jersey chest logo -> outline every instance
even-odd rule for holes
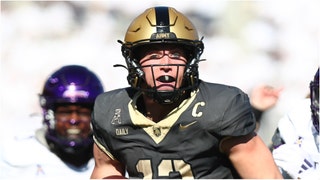
[[[121,109],[115,109],[114,111],[114,115],[112,119],[111,124],[121,124],[121,114],[120,116],[121,112]]]
[[[190,123],[185,125],[180,124],[179,129],[182,130],[186,129],[192,125],[198,122],[196,121],[194,121]]]
[[[154,127],[153,128],[153,132],[156,137],[159,137],[161,134],[161,128],[156,126]]]

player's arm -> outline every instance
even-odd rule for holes
[[[239,174],[243,178],[249,179],[253,178],[257,179],[264,178],[274,179],[278,178],[282,178],[281,174],[278,169],[275,163],[270,151],[261,139],[261,138],[254,133],[245,136],[235,137],[229,137],[222,140],[220,144],[221,151],[227,154]]]
[[[124,179],[124,167],[117,161],[112,159],[104,152],[100,149],[96,143],[94,143],[93,151],[95,163],[95,166],[92,173],[90,178],[93,179]]]

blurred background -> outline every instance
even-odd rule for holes
[[[309,83],[313,77],[319,64],[320,39],[319,26],[320,12],[319,14],[320,1],[315,0],[265,1],[237,1],[191,0],[106,0],[99,1],[1,1],[1,90],[0,127],[1,137],[32,117],[40,117],[40,122],[30,121],[29,126],[41,125],[41,111],[38,101],[38,95],[42,90],[45,81],[51,73],[64,65],[75,64],[83,65],[94,71],[101,79],[106,91],[122,87],[128,86],[126,78],[127,72],[124,68],[114,68],[113,64],[125,64],[117,40],[123,40],[127,28],[132,20],[150,6],[162,5],[171,6],[188,16],[198,29],[199,35],[204,37],[205,49],[202,58],[207,60],[200,63],[200,78],[207,81],[237,86],[249,94],[252,88],[260,84],[267,84],[277,88],[282,86],[284,89],[276,106],[264,114],[259,132],[265,142],[269,143],[278,121],[290,107],[304,98],[309,92]],[[10,127],[6,126],[9,122],[14,122]]]

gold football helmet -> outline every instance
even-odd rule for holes
[[[153,41],[157,42],[166,41],[186,41],[190,43],[200,43],[197,31],[191,21],[181,13],[170,7],[153,7],[155,8],[150,8],[136,18],[130,25],[127,30],[124,41],[127,46],[136,46],[142,44],[148,43]]]
[[[129,26],[125,35],[124,42],[119,41],[122,45],[122,54],[126,60],[127,68],[129,73],[127,79],[129,84],[134,88],[147,92],[160,103],[171,103],[177,100],[188,90],[192,90],[198,87],[198,64],[200,60],[200,57],[203,51],[204,47],[202,39],[199,39],[198,33],[195,27],[187,17],[172,7],[153,7],[146,10],[141,14],[135,18]],[[184,85],[183,87],[172,92],[160,92],[155,89],[142,89],[141,84],[144,78],[144,74],[139,63],[139,59],[135,57],[138,51],[144,50],[146,46],[150,46],[152,44],[171,44],[179,46],[186,50],[188,56],[187,58],[188,62],[185,69],[184,80]]]

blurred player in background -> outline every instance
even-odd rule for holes
[[[318,179],[320,176],[320,170],[319,166],[320,160],[319,142],[320,138],[319,133],[319,67],[313,79],[310,83],[310,98],[307,98],[297,105],[286,115],[279,121],[278,127],[273,137],[273,156],[282,173],[285,178],[302,179],[302,178],[311,179]]]
[[[1,173],[0,175],[1,179],[12,179],[14,178],[33,179],[37,178],[44,179],[48,178],[53,179],[74,179],[78,178],[85,179],[89,178],[93,168],[94,164],[92,157],[92,149],[93,145],[92,132],[90,125],[92,108],[96,97],[104,91],[101,83],[97,76],[91,71],[83,66],[75,65],[70,65],[62,67],[53,73],[45,82],[42,93],[39,96],[41,105],[43,112],[43,126],[35,131],[27,131],[29,126],[36,127],[36,124],[27,124],[35,121],[26,122],[26,121],[16,124],[17,128],[22,126],[21,131],[17,132],[14,138],[7,140],[1,147],[2,155],[0,165]]]

